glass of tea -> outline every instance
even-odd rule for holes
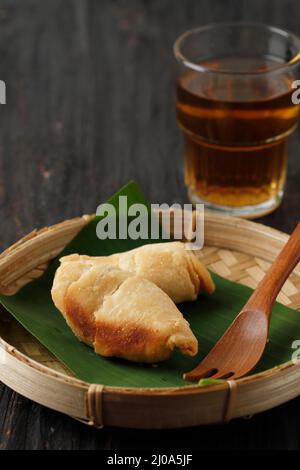
[[[250,218],[259,217],[274,210],[282,200],[286,178],[287,146],[288,138],[297,126],[299,106],[292,101],[295,91],[295,80],[300,79],[300,39],[294,35],[279,29],[261,24],[243,23],[220,23],[189,30],[178,38],[174,46],[174,52],[180,66],[180,72],[177,82],[177,121],[183,132],[185,147],[185,180],[191,201],[195,203],[204,203],[207,208],[229,214]]]

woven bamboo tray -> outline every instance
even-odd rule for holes
[[[3,309],[0,313],[0,380],[19,393],[41,404],[69,415],[86,423],[100,427],[104,425],[150,429],[175,428],[224,422],[228,419],[256,414],[292,399],[300,394],[300,365],[289,362],[271,369],[236,381],[234,389],[226,383],[203,387],[195,385],[173,388],[125,388],[96,385],[78,380],[49,352]],[[224,277],[251,287],[255,287],[276,255],[288,238],[286,234],[249,221],[207,213],[205,220],[205,246],[199,255],[209,268]],[[91,216],[83,216],[29,234],[0,255],[0,294],[11,294],[19,290],[24,284],[41,275],[49,263],[89,221]],[[300,271],[299,266],[287,281],[278,298],[281,303],[300,310]]]

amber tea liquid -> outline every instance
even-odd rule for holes
[[[273,75],[262,84],[248,83],[241,73],[241,81],[237,80],[231,85],[230,79],[226,81],[226,86],[222,86],[222,80],[219,74],[202,74],[197,71],[187,70],[177,81],[177,117],[179,125],[183,130],[185,141],[185,182],[189,189],[191,198],[195,202],[202,201],[216,205],[232,207],[253,206],[277,197],[281,199],[286,176],[287,138],[294,130],[297,124],[299,107],[292,103],[291,96],[294,91],[291,87],[291,80]],[[266,68],[275,67],[279,64],[269,58],[252,59],[226,58],[203,63],[207,67],[214,69],[246,71],[262,71]]]

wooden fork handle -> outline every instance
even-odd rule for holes
[[[300,222],[299,222],[289,239],[281,251],[252,295],[243,309],[243,311],[248,310],[263,310],[269,317],[273,308],[272,307],[284,283],[300,260]]]

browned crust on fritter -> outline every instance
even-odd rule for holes
[[[209,272],[202,262],[198,259],[195,253],[190,250],[187,254],[188,269],[190,276],[191,280],[195,288],[196,298],[201,288],[210,294],[214,292],[215,286],[213,281]]]
[[[88,313],[81,304],[71,299],[66,296],[65,303],[65,307],[66,319],[69,324],[79,338],[88,344],[92,346],[94,341],[96,331],[95,322],[94,316]]]
[[[156,349],[155,345],[158,340],[157,335],[149,329],[136,325],[125,324],[124,326],[115,326],[107,322],[98,320],[96,324],[96,330],[94,346],[96,351],[105,356],[110,356],[129,357],[128,353],[130,350],[130,358],[138,361],[141,357],[144,362],[145,360],[145,348],[150,344],[155,351]],[[148,359],[150,363],[156,360],[156,359],[150,351],[148,351],[149,356]]]

